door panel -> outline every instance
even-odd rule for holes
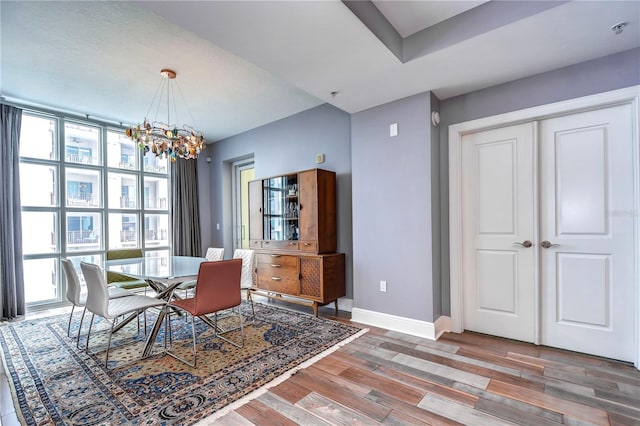
[[[516,207],[514,203],[515,185],[517,184],[514,174],[517,160],[514,156],[516,149],[516,138],[511,140],[480,144],[476,146],[477,189],[478,199],[477,197],[478,213],[477,222],[479,234],[506,234],[513,235],[516,221]]]
[[[529,123],[463,136],[463,220],[464,238],[463,243],[464,319],[465,329],[532,342],[534,341],[534,248],[516,244],[534,240],[533,171],[533,124]]]
[[[607,183],[609,173],[607,161],[607,143],[604,126],[598,126],[593,128],[562,131],[555,134],[556,192],[559,196],[557,209],[558,217],[556,234],[603,234],[607,232],[606,212],[608,208]]]
[[[477,302],[478,309],[485,311],[494,311],[500,313],[504,313],[517,314],[517,309],[515,297],[518,292],[514,284],[518,282],[516,271],[517,257],[515,253],[511,252],[500,251],[478,250],[477,255],[478,289],[477,288],[478,298]]]
[[[541,261],[541,299],[542,305],[541,344],[628,361],[634,360],[634,292],[633,185],[632,110],[630,105],[624,105],[545,120],[540,123],[540,138],[541,241],[549,241],[553,246],[540,249]]]
[[[611,256],[578,254],[556,253],[556,264],[558,268],[557,291],[557,314],[556,321],[563,324],[590,327],[611,327],[611,311],[610,307],[611,297],[610,264]]]

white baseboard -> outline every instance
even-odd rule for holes
[[[441,316],[436,320],[435,324],[436,338],[437,339],[445,332],[449,332],[452,330],[451,325],[451,318],[448,316]]]
[[[449,317],[442,316],[434,323],[397,316],[379,312],[366,310],[358,308],[352,308],[352,321],[416,336],[432,340],[436,340],[444,332],[449,330],[450,321]]]

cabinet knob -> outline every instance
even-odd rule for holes
[[[312,244],[307,242],[306,242],[305,241],[304,246],[309,246]]]
[[[271,279],[275,281],[279,281],[282,279],[279,277],[273,277],[272,275]]]
[[[293,242],[290,242],[289,245],[294,246],[297,244]]]
[[[281,256],[282,255],[276,254],[271,254],[272,259],[273,258],[277,258]]]
[[[269,241],[264,241],[264,244],[269,244]]]
[[[272,267],[276,268],[282,266],[279,264],[271,264]]]

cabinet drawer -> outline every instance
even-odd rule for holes
[[[261,248],[262,244],[262,240],[250,240],[250,247],[253,249],[257,249]]]
[[[271,264],[269,263],[258,263],[258,276],[269,277],[273,277],[285,279],[298,279],[299,275],[297,265],[294,266],[280,265],[276,263]]]
[[[317,241],[299,241],[299,247],[301,251],[310,252],[317,252]]]
[[[285,267],[285,266],[297,268],[298,260],[298,256],[285,255],[273,254],[261,253],[257,253],[257,263],[260,264],[262,263],[267,264],[276,264]]]
[[[269,240],[267,241],[263,241],[262,248],[269,249],[293,250],[299,250],[298,241],[288,241],[290,240],[282,241]]]
[[[258,288],[285,294],[296,295],[299,293],[299,280],[297,279],[284,278],[273,276],[267,276],[259,274],[257,282]]]

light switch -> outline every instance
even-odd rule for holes
[[[316,154],[315,158],[315,162],[318,164],[324,163],[325,159],[325,155],[322,153],[318,153],[320,154]]]
[[[393,137],[398,135],[398,124],[396,123],[392,123],[394,124],[390,124],[389,129],[390,133],[390,137]]]

